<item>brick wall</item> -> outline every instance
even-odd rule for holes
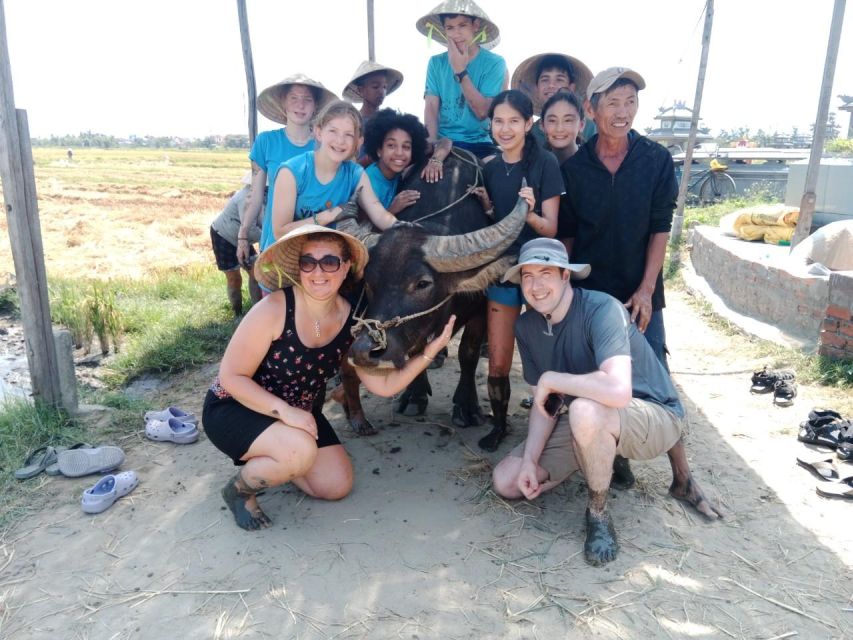
[[[829,294],[825,317],[821,324],[819,339],[819,354],[835,359],[853,359],[853,276],[845,273],[833,273],[829,279]]]
[[[756,255],[762,247],[736,239],[722,236],[716,228],[698,227],[692,230],[691,260],[697,274],[702,276],[714,291],[734,310],[774,326],[802,340],[815,344],[826,315],[830,284],[827,277],[795,275],[781,266],[765,263],[746,254]],[[785,249],[764,245],[767,251],[781,252]]]

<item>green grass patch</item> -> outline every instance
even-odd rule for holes
[[[34,405],[25,399],[7,399],[0,406],[0,496],[0,527],[22,512],[26,503],[24,499],[36,486],[40,482],[38,478],[22,481],[17,480],[14,476],[14,471],[22,466],[29,453],[40,446],[70,445],[83,439],[84,430],[82,425],[68,416],[67,412],[43,405]]]
[[[78,314],[94,318],[88,339],[102,331],[112,342],[115,353],[104,366],[104,381],[113,389],[121,388],[142,375],[172,373],[214,361],[221,357],[236,325],[224,291],[224,279],[221,273],[206,264],[179,270],[162,271],[144,280],[113,279],[107,282],[84,282],[50,278],[50,287],[58,299],[51,305],[55,322],[71,327],[68,322],[80,324]]]

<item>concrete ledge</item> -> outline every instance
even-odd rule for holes
[[[742,318],[732,321],[742,327],[744,323],[753,327],[743,329],[764,338],[785,344],[795,344],[815,349],[829,300],[829,277],[811,275],[788,260],[789,248],[745,241],[722,235],[716,227],[699,226],[691,231],[691,262],[696,275],[704,279],[710,292],[718,297],[729,313],[734,312]],[[768,326],[761,328],[751,323],[756,322]]]

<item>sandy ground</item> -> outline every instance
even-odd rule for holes
[[[517,405],[525,392],[517,365],[513,380],[513,431],[497,453],[484,456],[475,445],[485,428],[457,431],[447,428],[456,360],[432,377],[435,395],[424,419],[401,419],[386,399],[365,398],[367,412],[381,433],[359,438],[345,428],[340,408],[332,402],[325,407],[354,461],[356,476],[354,493],[338,503],[315,502],[292,487],[275,488],[260,499],[275,525],[253,534],[237,529],[218,492],[234,468],[203,436],[197,444],[182,446],[146,441],[142,428],[118,442],[128,452],[124,469],[136,469],[141,486],[100,516],[81,513],[79,496],[95,479],[41,478],[45,506],[4,533],[0,542],[0,638],[34,638],[702,638],[853,638],[853,504],[817,497],[814,478],[794,463],[797,455],[816,454],[795,440],[796,428],[811,407],[832,404],[825,391],[804,386],[793,408],[775,408],[770,396],[749,395],[749,374],[762,364],[739,354],[736,340],[711,330],[685,301],[686,293],[671,293],[667,312],[674,376],[689,411],[688,449],[696,478],[728,515],[724,521],[710,525],[666,495],[671,473],[666,458],[633,465],[639,480],[635,489],[612,493],[611,507],[622,548],[617,560],[604,568],[588,567],[581,553],[586,489],[578,477],[533,502],[504,502],[489,491],[488,469],[525,435],[526,412]],[[215,373],[215,365],[172,381],[154,402],[200,409],[204,388]]]

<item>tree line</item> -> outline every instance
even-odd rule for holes
[[[158,148],[249,148],[249,135],[241,134],[212,135],[201,138],[190,138],[171,136],[140,136],[132,135],[125,138],[89,131],[77,134],[55,135],[32,139],[32,145],[38,147],[104,148],[133,147]]]

